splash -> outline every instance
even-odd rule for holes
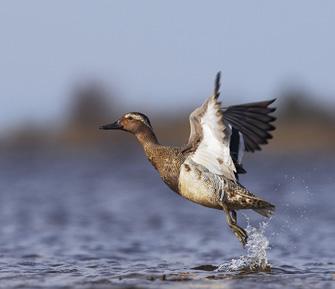
[[[269,242],[265,234],[265,230],[269,223],[269,221],[261,223],[258,228],[252,227],[249,223],[246,229],[248,236],[248,241],[246,245],[247,255],[239,257],[238,259],[233,259],[229,262],[223,263],[215,270],[221,272],[227,272],[242,271],[246,272],[265,271],[270,271],[270,266],[267,257],[267,250],[269,247]]]

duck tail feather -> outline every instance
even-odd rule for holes
[[[272,216],[275,210],[275,206],[267,202],[263,201],[262,200],[262,204],[261,208],[253,209],[254,211],[263,216],[268,218]]]

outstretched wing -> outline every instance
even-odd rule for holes
[[[232,129],[230,148],[231,155],[237,170],[237,174],[247,173],[242,166],[242,159],[244,151],[253,152],[261,149],[260,145],[267,144],[268,140],[272,138],[271,132],[276,128],[271,124],[277,119],[271,115],[276,109],[270,106],[276,99],[272,100],[238,105],[223,108],[224,115],[224,119],[228,122]]]
[[[270,114],[276,110],[275,108],[269,107],[275,100],[274,98],[273,100],[251,103],[239,105],[231,106],[223,109],[224,114],[224,119],[232,126],[234,135],[234,129],[242,135],[245,151],[249,152],[253,152],[257,150],[261,150],[260,145],[268,143],[268,140],[272,138],[271,131],[276,128],[271,124],[276,118]]]
[[[228,169],[234,171],[238,174],[247,172],[242,168],[242,159],[244,151],[253,152],[257,150],[261,150],[261,145],[268,143],[268,140],[272,138],[271,131],[276,128],[271,124],[277,119],[271,115],[276,109],[270,106],[276,99],[265,101],[231,106],[219,109],[220,102],[218,102],[220,82],[220,73],[218,73],[216,78],[214,95],[207,100],[203,105],[192,112],[190,116],[190,126],[191,130],[189,140],[183,151],[185,153],[193,153],[198,159],[203,155],[205,143],[207,147],[207,152],[209,147],[214,148],[214,140],[217,141],[216,145],[220,144],[216,149],[214,154],[221,150],[221,156],[217,156],[225,163],[227,169],[232,158],[234,168]],[[207,137],[204,141],[204,128],[206,128],[206,133]],[[202,142],[201,152],[196,152]],[[213,156],[211,160],[211,166],[216,168],[213,162]],[[230,156],[226,157],[229,150]],[[231,175],[226,170],[226,175]],[[222,138],[219,138],[220,133]],[[202,160],[203,164],[206,161]]]
[[[191,113],[190,120],[191,131],[189,141],[183,151],[185,153],[189,153],[188,156],[191,160],[205,167],[211,172],[220,175],[222,175],[231,180],[235,180],[235,175],[236,169],[233,161],[230,155],[230,138],[231,130],[224,120],[221,104],[218,100],[220,83],[220,73],[218,73],[216,78],[214,94],[206,100],[204,104]]]

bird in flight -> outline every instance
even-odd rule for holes
[[[138,112],[130,112],[125,114],[113,123],[101,126],[100,129],[109,130],[122,130],[134,134],[142,146],[148,159],[159,173],[163,181],[174,191],[183,197],[195,203],[211,208],[222,210],[225,214],[228,225],[239,240],[244,246],[247,242],[248,236],[245,230],[237,225],[237,210],[246,209],[251,209],[265,217],[270,217],[273,213],[276,206],[254,195],[239,182],[238,175],[246,172],[242,165],[242,158],[244,151],[251,152],[261,149],[260,145],[267,143],[272,136],[270,132],[276,128],[271,124],[276,118],[270,114],[276,110],[270,106],[275,100],[266,101],[223,107],[218,99],[220,94],[220,81],[221,73],[219,72],[216,77],[213,95],[208,98],[204,103],[190,114],[190,136],[187,144],[181,147],[173,147],[160,144],[154,132],[149,119],[146,115]]]

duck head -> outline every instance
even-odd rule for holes
[[[100,126],[100,129],[107,130],[123,130],[131,133],[136,135],[140,133],[142,133],[149,130],[152,131],[152,127],[149,118],[145,115],[141,113],[137,112],[130,112],[125,114],[116,121],[110,124],[105,124],[107,125]]]

